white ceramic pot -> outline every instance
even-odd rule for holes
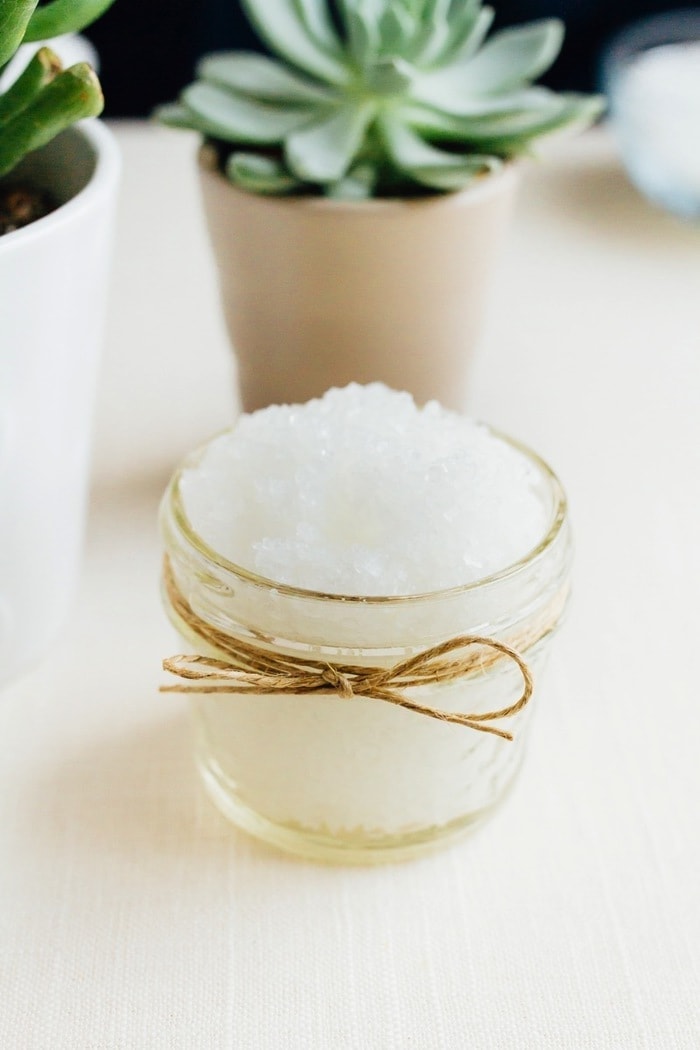
[[[87,493],[91,421],[107,286],[108,269],[120,160],[113,134],[96,120],[67,131],[25,160],[4,182],[27,178],[56,195],[61,206],[45,218],[0,239],[0,686],[37,659],[58,634],[69,613],[78,578]]]
[[[205,146],[200,153],[200,172],[206,216],[218,266],[222,303],[237,359],[242,405],[248,411],[276,402],[302,402],[334,386],[380,380],[397,389],[408,389],[420,403],[435,397],[448,407],[462,408],[470,356],[480,331],[487,284],[508,223],[517,186],[517,172],[511,165],[460,192],[411,200],[372,200],[365,202],[342,202],[313,197],[266,197],[237,190],[218,172],[214,151]]]

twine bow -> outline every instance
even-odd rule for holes
[[[440,721],[466,726],[474,730],[513,740],[512,734],[489,723],[516,715],[530,700],[533,690],[533,677],[528,665],[516,649],[496,639],[477,635],[461,635],[429,648],[388,668],[381,668],[326,662],[272,651],[231,636],[200,618],[178,588],[167,558],[164,569],[164,586],[173,611],[205,644],[225,653],[227,660],[200,655],[177,655],[163,660],[163,669],[181,679],[179,683],[162,686],[160,691],[191,694],[274,695],[334,694],[343,699],[362,697],[383,701]],[[458,680],[488,667],[506,656],[518,666],[523,679],[523,690],[518,700],[511,705],[486,713],[451,712],[421,705],[406,696],[404,690]],[[472,650],[453,657],[460,650]]]

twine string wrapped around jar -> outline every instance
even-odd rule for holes
[[[567,594],[560,593],[537,624],[509,644],[494,638],[473,634],[460,635],[424,650],[387,668],[376,668],[302,658],[271,651],[234,637],[202,619],[193,609],[178,587],[168,557],[164,561],[163,577],[166,594],[174,612],[205,645],[226,654],[225,660],[198,654],[174,656],[163,660],[163,669],[181,679],[179,683],[162,686],[160,691],[194,694],[258,694],[279,695],[332,694],[344,699],[363,697],[386,702],[434,719],[463,726],[512,741],[513,734],[490,723],[516,715],[528,704],[534,689],[533,675],[521,652],[552,632],[558,621]],[[422,705],[408,698],[402,690],[455,681],[486,670],[506,657],[516,664],[523,678],[523,689],[518,699],[510,705],[485,713],[450,712]]]

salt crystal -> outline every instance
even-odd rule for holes
[[[531,460],[485,426],[433,403],[419,409],[409,395],[375,384],[334,389],[302,406],[273,406],[241,417],[234,428],[209,444],[198,464],[183,471],[181,490],[189,523],[209,546],[231,562],[280,583],[333,594],[394,596],[421,593],[467,584],[513,565],[538,545],[547,530],[551,509],[540,493],[541,475]]]

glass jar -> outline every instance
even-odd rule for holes
[[[196,731],[196,761],[208,793],[222,812],[242,829],[281,848],[310,857],[345,862],[368,862],[413,856],[460,833],[490,812],[506,794],[521,765],[531,718],[538,703],[540,677],[551,641],[567,600],[571,545],[564,492],[550,468],[533,453],[505,437],[537,467],[539,493],[549,512],[548,527],[538,546],[519,562],[473,584],[432,593],[389,598],[328,595],[275,583],[227,561],[206,545],[188,522],[180,490],[181,471],[196,466],[203,450],[194,453],[172,479],[160,509],[168,582],[163,591],[166,610],[183,643],[180,651],[226,661],[226,653],[203,638],[172,604],[173,585],[199,619],[227,636],[267,652],[344,665],[384,669],[456,636],[480,635],[506,642],[522,655],[535,678],[534,696],[517,714],[497,724],[514,735],[511,741],[465,725],[449,723],[367,696],[346,696],[330,691],[293,695],[206,693],[191,695]],[[487,714],[515,704],[524,689],[519,664],[506,656],[486,659],[464,677],[404,690],[414,703],[448,712]]]

